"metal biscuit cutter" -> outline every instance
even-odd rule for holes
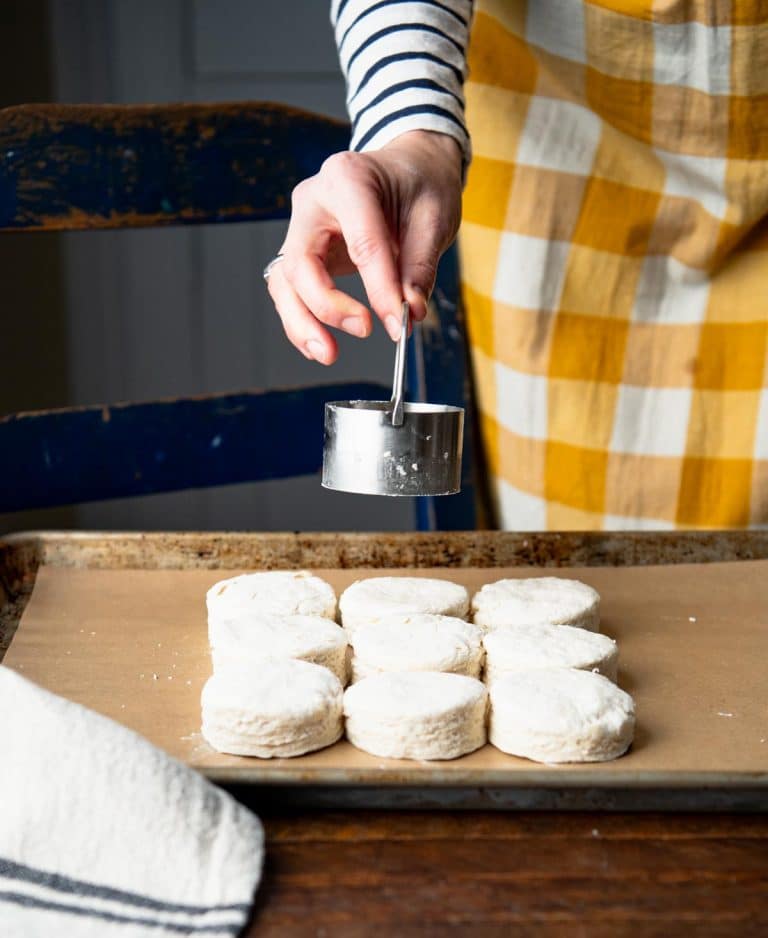
[[[409,305],[403,302],[401,332],[396,349],[392,397],[390,401],[339,401],[326,403],[322,483],[325,488],[346,492],[392,496],[432,496],[454,494],[460,490],[464,410],[456,406],[404,402],[404,384],[409,321]]]

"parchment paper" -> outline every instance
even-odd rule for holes
[[[4,663],[52,691],[97,710],[144,735],[167,752],[219,780],[327,784],[375,783],[468,784],[682,785],[700,781],[748,785],[768,781],[768,561],[734,563],[625,568],[538,569],[318,570],[338,591],[365,575],[417,575],[441,577],[462,583],[472,590],[499,578],[548,574],[577,577],[595,587],[602,595],[602,631],[618,640],[620,651],[619,685],[634,695],[639,719],[635,742],[628,755],[614,762],[595,765],[545,766],[504,755],[490,746],[455,761],[434,763],[379,759],[342,742],[315,754],[289,760],[261,760],[222,755],[210,749],[200,735],[199,691],[210,672],[204,592],[216,581],[239,571],[110,571],[41,567],[31,599]]]

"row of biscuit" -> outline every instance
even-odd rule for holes
[[[483,587],[471,601],[464,587],[446,580],[417,577],[374,577],[359,581],[343,592],[338,607],[343,628],[336,624],[337,600],[331,585],[307,572],[282,571],[244,575],[216,584],[207,594],[209,636],[214,672],[203,690],[203,735],[213,747],[223,752],[264,757],[297,755],[329,745],[345,733],[354,746],[379,756],[424,759],[452,759],[482,746],[487,738],[502,751],[542,761],[595,761],[617,757],[630,745],[634,726],[634,707],[630,697],[616,687],[617,653],[616,643],[599,633],[599,597],[595,590],[577,581],[551,577],[501,580]],[[342,692],[350,676],[353,686]],[[474,623],[465,621],[471,610]]]

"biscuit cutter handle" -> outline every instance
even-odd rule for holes
[[[407,346],[410,313],[408,301],[404,301],[402,305],[401,331],[396,348],[392,395],[390,403],[392,415],[391,420],[392,426],[399,427],[403,425],[404,419],[404,384]]]

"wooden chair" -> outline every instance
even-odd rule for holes
[[[61,231],[285,219],[289,215],[291,190],[300,180],[316,172],[326,156],[347,147],[349,130],[343,123],[277,104],[235,104],[219,105],[128,106],[28,105],[0,110],[0,231]],[[293,389],[269,390],[17,414],[0,418],[0,512],[316,473],[321,467],[324,401],[337,399],[389,397],[389,389],[364,381]],[[472,483],[473,429],[455,250],[442,260],[430,316],[411,344],[411,393],[415,398],[467,407],[462,494],[416,501],[418,529],[472,529],[475,525],[475,491]]]

